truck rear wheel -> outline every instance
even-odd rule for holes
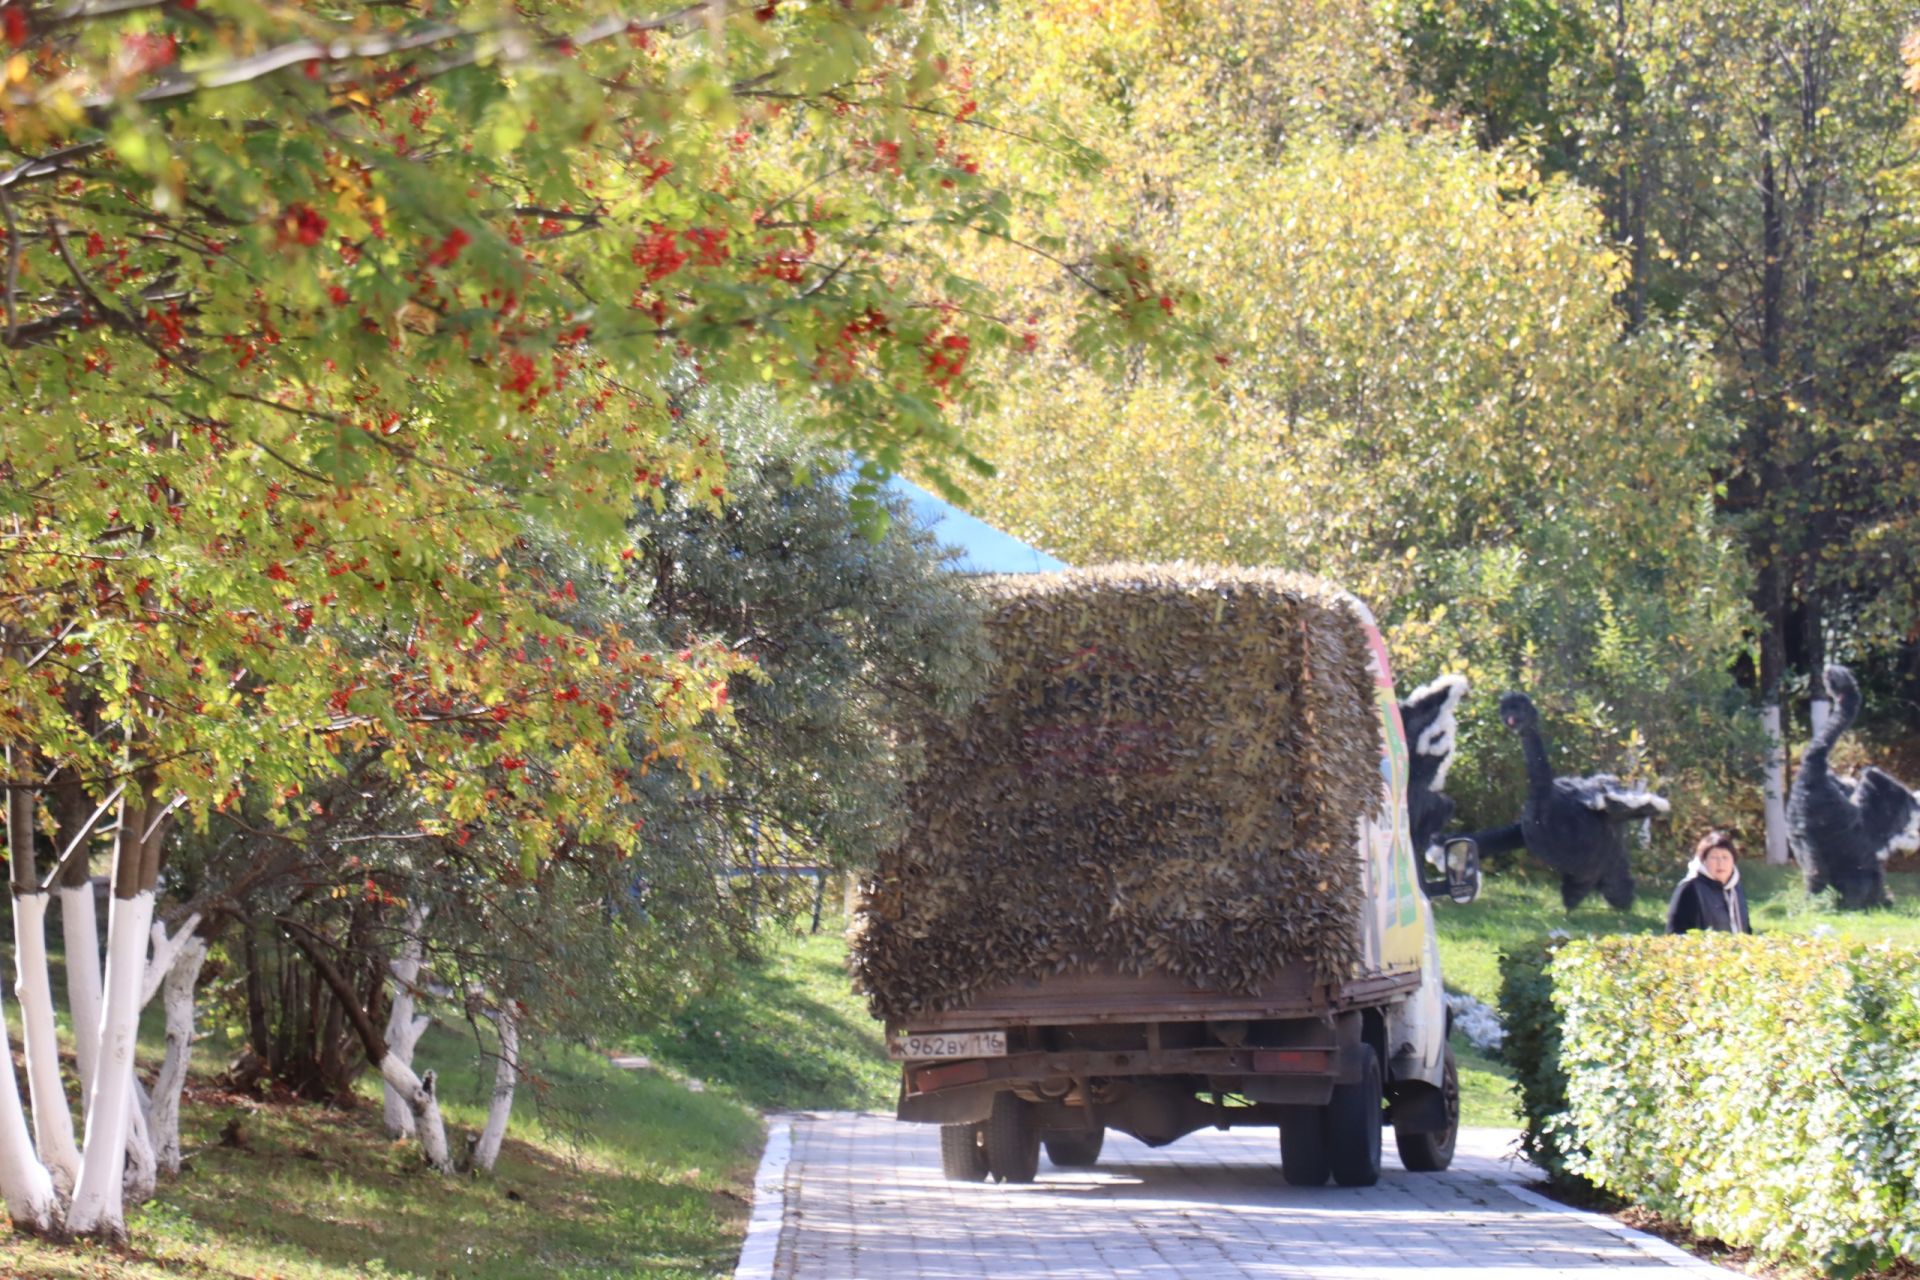
[[[1103,1147],[1105,1126],[1089,1132],[1058,1132],[1047,1135],[1043,1140],[1047,1156],[1052,1164],[1060,1168],[1087,1168],[1096,1165]]]
[[[1442,1095],[1448,1126],[1439,1132],[1405,1133],[1396,1127],[1395,1134],[1396,1145],[1402,1165],[1411,1172],[1442,1172],[1449,1167],[1454,1154],[1458,1133],[1460,1109],[1460,1099],[1457,1069],[1452,1049],[1448,1045],[1444,1052]]]
[[[941,1125],[940,1142],[942,1171],[947,1180],[973,1182],[985,1181],[989,1171],[983,1143],[982,1125],[976,1123]]]
[[[1373,1186],[1380,1178],[1382,1155],[1383,1099],[1380,1065],[1377,1055],[1370,1050],[1366,1053],[1361,1079],[1350,1085],[1336,1085],[1326,1111],[1327,1146],[1330,1168],[1335,1181],[1342,1186],[1359,1187]]]
[[[1003,1183],[1031,1183],[1037,1175],[1041,1135],[1033,1123],[1030,1106],[1010,1091],[1003,1091],[994,1095],[991,1112],[985,1123],[985,1153],[988,1169],[994,1178]]]
[[[1291,1106],[1284,1109],[1280,1127],[1281,1166],[1284,1179],[1290,1185],[1298,1187],[1315,1187],[1325,1184],[1330,1172],[1327,1133],[1327,1110],[1317,1106]]]

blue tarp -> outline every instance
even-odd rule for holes
[[[882,489],[907,500],[918,522],[929,528],[939,542],[957,549],[961,554],[952,564],[954,571],[973,574],[1057,573],[1069,567],[1063,562],[1003,532],[900,477],[893,476]]]

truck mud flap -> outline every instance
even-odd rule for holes
[[[1389,1103],[1386,1121],[1401,1133],[1444,1133],[1451,1125],[1443,1091],[1422,1081],[1411,1081],[1396,1086]]]
[[[902,1121],[938,1124],[960,1124],[985,1122],[990,1112],[993,1096],[1008,1086],[1001,1083],[989,1082],[960,1086],[931,1093],[903,1095],[897,1104],[897,1118]]]

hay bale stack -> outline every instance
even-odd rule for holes
[[[1357,956],[1362,867],[1353,847],[1356,820],[1381,808],[1380,734],[1366,634],[1348,596],[1314,579],[1271,571],[1121,566],[992,581],[988,628],[999,661],[990,688],[963,719],[924,727],[925,774],[910,788],[908,831],[865,886],[854,942],[854,972],[876,1015],[896,1021],[963,1004],[975,990],[1076,967],[1109,965],[1125,972],[1162,971],[1204,988],[1246,993],[1291,959],[1310,958],[1327,974],[1344,973]]]

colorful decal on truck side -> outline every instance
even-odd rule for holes
[[[1363,931],[1366,943],[1363,968],[1373,971],[1415,969],[1422,963],[1427,935],[1422,910],[1426,906],[1419,884],[1407,822],[1406,793],[1409,755],[1386,647],[1369,610],[1355,598],[1352,603],[1360,615],[1372,652],[1369,666],[1374,675],[1376,704],[1381,721],[1384,748],[1381,763],[1384,810],[1377,820],[1361,819],[1360,844],[1367,863],[1369,892]]]

